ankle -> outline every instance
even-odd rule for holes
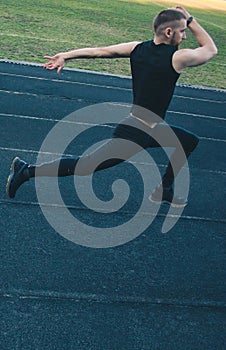
[[[35,166],[33,165],[29,165],[27,169],[28,169],[29,178],[35,177]]]

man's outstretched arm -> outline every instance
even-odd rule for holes
[[[137,41],[133,42],[124,43],[103,47],[87,48],[83,48],[74,50],[67,52],[62,52],[57,54],[53,56],[43,56],[50,61],[42,65],[47,69],[52,70],[57,68],[57,72],[59,75],[67,60],[75,59],[88,58],[116,58],[129,57],[135,46],[140,43]]]
[[[189,29],[195,37],[199,46],[198,48],[194,49],[183,49],[176,52],[174,56],[174,68],[179,72],[188,67],[192,67],[201,65],[207,62],[216,55],[218,51],[216,46],[212,38],[200,24],[194,19],[189,25]],[[188,19],[191,15],[183,8],[177,5],[176,9],[184,13]]]

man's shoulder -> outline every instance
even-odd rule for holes
[[[134,48],[132,52],[132,53],[140,49],[140,50],[144,49],[149,48],[152,46],[153,40],[147,40],[145,41],[139,42]]]

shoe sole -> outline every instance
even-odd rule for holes
[[[152,203],[160,205],[162,204],[166,204],[170,205],[174,208],[184,208],[188,203],[183,204],[183,205],[173,203],[169,201],[165,200],[160,201],[154,200],[150,197],[149,198],[149,199]]]
[[[15,158],[14,158],[11,164],[10,169],[10,173],[7,180],[6,188],[6,192],[9,197],[10,198],[14,198],[15,196],[15,194],[13,195],[10,194],[10,186],[13,178],[15,174],[15,171],[14,166],[16,161],[20,159],[17,157]]]

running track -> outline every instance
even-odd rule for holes
[[[131,82],[128,78],[67,69],[58,77],[55,72],[47,72],[37,65],[20,64],[0,61],[0,152],[1,156],[0,211],[1,222],[0,267],[1,274],[0,299],[0,349],[5,350],[78,350],[175,350],[203,350],[224,349],[225,331],[225,273],[224,254],[225,212],[225,157],[226,153],[225,136],[225,91],[183,86],[177,86],[167,119],[170,123],[182,126],[198,134],[201,140],[198,148],[190,158],[191,185],[188,205],[174,228],[167,234],[161,233],[161,227],[167,211],[165,207],[161,208],[153,223],[139,237],[124,245],[106,249],[93,249],[77,245],[63,238],[47,223],[38,204],[34,183],[31,181],[23,186],[14,200],[9,200],[5,193],[5,183],[12,158],[17,155],[29,162],[35,162],[41,143],[53,125],[71,112],[95,103],[108,102],[131,103]],[[65,201],[73,212],[79,212],[94,225],[98,223],[98,214],[82,208],[72,190],[73,182],[71,178],[60,179]],[[136,206],[136,192],[133,203],[125,210],[108,218],[108,226],[128,217]],[[120,170],[110,169],[96,181],[96,191],[100,194],[110,176]],[[165,167],[166,158],[157,149],[154,154],[160,169]],[[88,140],[76,147],[68,150],[69,154],[80,154]],[[137,188],[136,177],[132,177],[132,187]],[[94,132],[90,137],[90,143],[97,136]],[[147,172],[149,164],[143,164]]]

